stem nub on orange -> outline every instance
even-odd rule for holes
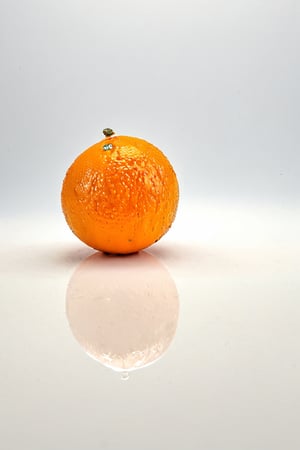
[[[135,252],[147,247],[160,239],[169,229],[175,217],[178,203],[179,191],[176,175],[170,163],[166,157],[157,147],[139,138],[115,135],[111,129],[104,129],[105,138],[80,154],[67,171],[62,188],[61,198],[63,211],[67,222],[74,234],[82,241],[95,249],[110,253],[126,254]]]

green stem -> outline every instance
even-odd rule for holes
[[[104,130],[103,128],[103,134],[106,136],[104,137],[109,137],[115,134],[114,131],[110,128],[105,128]]]

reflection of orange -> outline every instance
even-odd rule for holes
[[[145,252],[141,252],[134,255],[115,257],[97,253],[89,257],[80,264],[71,278],[67,291],[66,306],[67,316],[74,336],[87,353],[105,365],[117,370],[128,370],[140,368],[156,360],[166,351],[174,336],[177,325],[179,310],[179,304],[177,292],[174,282],[165,268],[155,257]]]
[[[61,197],[63,210],[68,224],[76,236],[90,246],[96,249],[111,253],[132,253],[147,247],[155,242],[165,234],[171,225],[175,217],[178,201],[178,185],[176,176],[172,167],[168,160],[160,150],[144,140],[132,137],[110,135],[81,154],[74,162],[69,169],[64,180]]]

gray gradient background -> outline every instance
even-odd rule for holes
[[[172,162],[179,177],[182,198],[209,199],[231,199],[248,202],[260,202],[281,205],[299,203],[300,193],[299,175],[300,111],[300,3],[292,0],[262,0],[138,1],[130,0],[94,1],[62,0],[42,1],[0,0],[1,62],[1,132],[0,139],[1,157],[0,180],[2,214],[38,211],[58,211],[61,181],[68,166],[78,154],[101,138],[101,129],[106,126],[114,128],[118,134],[136,135],[150,141],[160,147]]]
[[[0,0],[1,65],[0,202],[0,294],[0,440],[3,450],[299,450],[300,384],[300,302],[300,239],[299,129],[300,89],[300,0],[155,1]],[[117,133],[141,136],[164,150],[178,174],[181,191],[180,211],[168,235],[147,250],[157,263],[167,268],[177,287],[180,304],[178,328],[170,348],[157,363],[133,372],[125,384],[115,372],[88,357],[71,334],[66,315],[66,290],[73,272],[93,251],[78,240],[70,231],[60,210],[60,188],[66,169],[80,152],[100,139],[102,127],[112,126]],[[152,298],[138,289],[128,289],[126,270],[123,278],[112,269],[108,275],[117,295],[144,302],[146,312]],[[100,282],[99,299],[111,300]],[[156,290],[163,282],[158,273]]]

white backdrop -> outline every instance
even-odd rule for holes
[[[171,450],[299,450],[300,380],[300,277],[300,186],[299,182],[300,106],[300,0],[97,0],[0,0],[0,112],[1,116],[0,151],[0,288],[0,431],[2,450]],[[171,229],[164,238],[145,252],[155,264],[167,268],[178,292],[180,307],[177,332],[169,349],[155,364],[133,371],[125,384],[115,372],[90,358],[74,338],[66,316],[66,290],[73,272],[94,252],[72,235],[60,210],[60,190],[65,171],[79,153],[100,139],[103,127],[112,127],[117,133],[135,135],[151,141],[165,151],[178,174],[181,191],[180,211]],[[138,271],[115,271],[113,264],[105,274],[113,289],[101,283],[102,266],[95,266],[97,300],[113,305],[112,296],[144,307],[146,315],[133,308],[131,313],[143,323],[151,310],[153,286],[164,303],[163,277],[148,283],[150,290],[139,289],[140,282],[128,284],[140,272],[140,255],[133,255]],[[129,354],[142,350],[137,339]],[[143,266],[146,276],[153,264]],[[92,290],[87,283],[86,299]],[[123,258],[124,269],[129,266]]]
[[[159,0],[112,0],[108,1],[82,0],[0,0],[1,59],[0,88],[1,127],[0,144],[1,155],[0,184],[2,214],[38,211],[58,211],[60,207],[60,186],[66,169],[80,152],[101,138],[101,129],[108,126],[120,134],[136,135],[150,141],[161,148],[172,162],[179,177],[182,199],[193,197],[198,200],[222,199],[283,205],[299,203],[300,86],[300,5],[296,0],[191,0],[181,1]]]

